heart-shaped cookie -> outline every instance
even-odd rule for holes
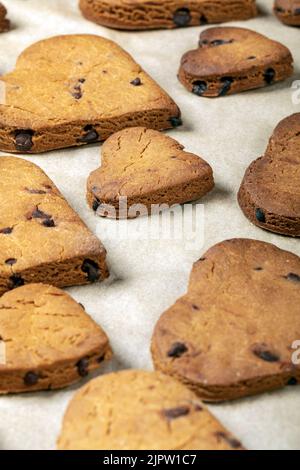
[[[293,236],[300,236],[300,112],[288,117],[279,123],[274,132],[264,156],[251,163],[246,172],[238,194],[238,200],[241,208],[246,216],[251,222],[260,227],[276,233]]]
[[[65,35],[44,40],[31,46],[22,53],[13,72],[2,77],[0,82],[3,99],[0,106],[0,150],[12,152],[33,153],[73,146],[78,146],[103,140],[116,131],[126,127],[141,125],[157,129],[173,128],[181,123],[179,109],[171,99],[141,68],[130,55],[110,40],[95,35]]]
[[[159,205],[166,205],[170,206],[198,199],[211,190],[214,185],[212,169],[206,162],[196,155],[185,152],[182,145],[173,139],[155,130],[137,127],[126,129],[115,134],[106,141],[102,149],[102,166],[90,174],[87,186],[87,199],[89,204],[99,215],[111,218],[133,218],[139,215],[148,215],[159,212]]]
[[[61,290],[45,284],[30,284],[5,294],[0,299],[0,394],[23,392],[61,388],[79,380],[93,370],[99,367],[104,360],[110,358],[111,354],[108,338],[101,328],[90,318],[84,310],[83,306],[74,301],[69,295]]]
[[[293,72],[293,59],[291,53],[285,46],[258,33],[247,29],[232,27],[218,27],[208,29],[201,33],[198,49],[187,52],[182,58],[179,73],[179,79],[188,90],[199,96],[212,97],[217,97],[266,86],[291,76]]]
[[[9,30],[10,26],[10,21],[6,18],[7,12],[7,11],[5,7],[1,2],[0,5],[0,32],[5,32]]]
[[[161,373],[138,370],[127,370],[119,372],[108,374],[91,381],[79,390],[71,401],[65,415],[58,443],[59,450],[99,450],[103,449],[120,450],[216,450],[242,450],[242,444],[216,420],[192,391],[175,380]]]
[[[258,241],[245,239],[233,239],[214,246],[194,265],[191,275],[187,294],[181,298],[168,310],[163,314],[156,325],[152,341],[152,354],[156,368],[181,380],[208,401],[219,401],[237,398],[282,387],[288,384],[294,385],[300,382],[300,366],[297,360],[296,348],[300,337],[300,257],[282,250],[270,244]]]
[[[285,24],[292,26],[300,26],[300,0],[275,0],[274,7],[274,11],[277,17]]]
[[[45,282],[59,287],[85,284],[106,278],[108,274],[106,263],[106,252],[102,244],[91,232],[65,200],[54,184],[42,170],[31,162],[15,157],[0,156],[0,163],[0,279],[0,294],[15,287],[34,282]]]
[[[83,14],[86,18],[96,23],[117,29],[142,30],[160,28],[172,28],[196,25],[210,23],[219,23],[236,20],[245,20],[254,17],[257,12],[255,0],[235,0],[234,4],[231,0],[125,0],[80,0],[80,7]]]

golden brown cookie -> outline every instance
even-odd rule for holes
[[[160,370],[179,379],[192,389],[202,398],[208,401],[220,401],[234,399],[300,383],[300,366],[293,363],[293,345],[300,337],[300,258],[292,253],[284,251],[270,244],[254,240],[242,239],[233,239],[214,245],[194,266],[191,275],[187,294],[181,298],[161,316],[155,328],[152,341],[152,353],[155,367]]]
[[[80,7],[83,14],[86,18],[96,23],[117,29],[138,30],[192,26],[209,23],[218,23],[236,20],[246,20],[255,16],[257,12],[255,0],[150,0],[80,0]]]
[[[179,73],[179,80],[187,89],[198,96],[211,97],[218,97],[257,88],[263,87],[287,78],[293,74],[293,59],[291,53],[285,46],[258,33],[244,28],[228,27],[217,27],[208,29],[201,33],[198,49],[187,52],[182,58]]]
[[[62,429],[58,442],[58,448],[62,450],[206,450],[241,450],[242,446],[206,409],[193,392],[175,380],[160,373],[132,370],[128,370],[106,375],[91,381],[78,392],[70,403],[64,418]]]
[[[7,12],[6,8],[5,7],[1,2],[0,5],[0,32],[5,32],[9,30],[10,28],[10,21],[6,18]]]
[[[6,291],[22,285],[34,282],[45,282],[59,287],[85,284],[103,279],[109,275],[106,264],[106,252],[102,244],[90,231],[70,206],[53,183],[41,169],[32,163],[16,157],[0,156],[0,163],[0,295]]]
[[[43,284],[31,284],[19,288],[5,294],[0,298],[0,336],[4,353],[0,363],[0,394],[35,391],[62,388],[87,376],[89,372],[99,367],[104,360],[110,358],[111,354],[108,338],[101,328],[85,313],[83,306],[74,301],[68,294],[57,288]]]
[[[264,156],[252,162],[246,172],[238,194],[238,200],[241,208],[248,219],[257,226],[276,233],[292,236],[300,236],[300,112],[286,118],[278,124],[270,140],[268,147]]]
[[[103,146],[102,155],[102,167],[92,172],[88,180],[88,186],[87,199],[89,204],[99,215],[114,218],[132,218],[138,215],[148,215],[158,212],[162,204],[170,206],[198,199],[211,190],[214,185],[212,169],[206,162],[196,155],[185,152],[183,146],[173,139],[157,131],[139,127],[126,129],[115,134],[108,139]]]
[[[279,20],[285,24],[292,26],[300,26],[300,0],[275,0],[274,7],[274,11]]]
[[[0,107],[0,150],[12,152],[35,153],[66,147],[83,145],[104,140],[111,134],[125,127],[144,125],[151,128],[160,129],[175,127],[181,123],[179,109],[171,99],[141,68],[124,50],[110,40],[95,35],[66,35],[43,40],[31,46],[22,53],[13,72],[2,77],[2,86],[6,92],[4,103]]]

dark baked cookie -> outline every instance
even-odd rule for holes
[[[266,86],[285,79],[293,74],[293,59],[289,50],[281,44],[253,31],[247,29],[231,27],[217,27],[208,29],[201,33],[198,49],[187,52],[182,58],[179,73],[179,79],[188,90],[199,96],[212,97],[217,97]]]
[[[6,291],[22,285],[34,282],[42,282],[51,284],[59,287],[86,284],[107,278],[108,274],[106,263],[106,252],[102,244],[90,231],[70,206],[53,183],[41,169],[32,163],[19,158],[0,156],[0,163],[0,279],[0,295]]]
[[[279,20],[285,24],[292,26],[300,26],[300,0],[275,0],[274,7],[274,11]]]
[[[63,450],[185,450],[243,450],[241,443],[226,430],[209,412],[195,394],[186,387],[175,380],[161,373],[138,370],[128,370],[109,374],[91,381],[77,392],[71,401],[65,415],[60,436],[58,442],[58,449]]]
[[[293,363],[294,344],[300,337],[300,258],[292,253],[284,251],[270,244],[254,240],[240,239],[233,239],[214,246],[195,264],[191,274],[188,292],[163,314],[156,325],[152,341],[152,352],[154,363],[156,368],[179,379],[193,389],[202,398],[208,401],[221,401],[255,394],[282,387],[286,385],[300,383],[300,366]]]
[[[83,14],[86,18],[99,24],[118,29],[139,30],[162,28],[172,28],[190,26],[209,23],[218,23],[236,20],[246,20],[255,16],[257,12],[255,0],[147,0],[80,0],[80,7]]]
[[[0,4],[0,32],[5,32],[9,30],[10,28],[10,21],[7,19],[6,14],[7,16],[7,11],[5,7],[1,2]]]
[[[110,358],[111,354],[108,338],[101,328],[91,319],[81,306],[66,293],[54,287],[43,284],[32,284],[18,288],[5,294],[0,298],[0,337],[5,346],[4,360],[0,364],[0,394],[23,392],[28,392],[61,388],[79,380],[93,370],[99,367],[104,360]]]
[[[138,127],[126,129],[115,134],[106,141],[102,149],[102,167],[92,172],[88,180],[87,199],[89,204],[99,215],[111,218],[133,218],[139,215],[149,215],[160,210],[158,206],[167,204],[169,207],[175,204],[179,204],[199,199],[212,189],[214,185],[212,168],[201,158],[193,154],[185,152],[182,145],[173,139],[155,130]],[[121,199],[127,197],[126,207],[122,207]]]
[[[180,124],[180,111],[171,99],[141,68],[124,50],[110,40],[95,35],[66,35],[43,40],[31,46],[22,53],[13,72],[2,77],[6,90],[5,103],[0,106],[0,150],[4,151],[24,153],[35,153],[72,146],[79,146],[104,140],[111,134],[126,127],[141,125],[159,130],[174,127]]]
[[[293,236],[300,236],[300,112],[284,119],[276,128],[270,140],[269,145],[264,156],[251,163],[246,172],[238,194],[238,200],[241,208],[246,216],[251,222],[260,227],[276,233]]]

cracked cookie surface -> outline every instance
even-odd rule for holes
[[[102,149],[102,166],[90,174],[88,181],[88,190],[87,197],[89,205],[100,215],[112,218],[133,218],[139,215],[148,215],[159,212],[158,206],[165,204],[169,206],[199,199],[212,189],[214,185],[212,168],[204,160],[193,154],[185,152],[183,146],[173,139],[155,130],[137,127],[126,129],[115,134],[106,141]],[[123,197],[127,198],[125,207],[122,201]]]
[[[266,86],[285,79],[291,76],[293,72],[293,58],[289,50],[278,42],[272,40],[261,34],[247,29],[234,27],[217,27],[208,29],[201,33],[198,49],[187,52],[182,58],[179,73],[179,79],[186,88],[197,96],[210,97],[218,97]]]
[[[118,29],[139,30],[193,26],[209,23],[218,23],[236,20],[246,20],[255,16],[257,12],[255,0],[150,0],[80,0],[80,7],[83,14],[87,19],[99,24]]]
[[[18,288],[5,294],[0,298],[0,338],[2,355],[0,365],[0,394],[35,391],[62,388],[87,376],[89,372],[99,367],[104,360],[110,358],[111,354],[108,338],[101,328],[93,321],[80,305],[66,293],[59,289],[45,284],[32,284]]]
[[[274,7],[274,11],[279,20],[285,24],[291,26],[300,26],[300,0],[275,0]]]
[[[293,364],[294,343],[300,338],[300,258],[294,254],[280,249],[270,244],[254,240],[242,239],[233,239],[215,245],[194,265],[191,275],[187,294],[182,297],[161,316],[155,328],[152,340],[152,355],[156,368],[179,379],[192,389],[202,398],[208,401],[220,401],[234,399],[300,383],[300,365]]]
[[[173,101],[141,68],[123,49],[110,40],[95,35],[65,35],[44,40],[32,45],[20,55],[14,71],[0,78],[5,92],[4,103],[0,105],[0,150],[18,153],[36,153],[73,146],[78,146],[105,140],[111,134],[126,127],[141,125],[157,129],[165,129],[174,127],[180,124],[180,111]]]
[[[5,6],[1,3],[0,4],[0,32],[7,32],[10,28],[10,22],[7,18],[7,11]]]
[[[0,161],[1,194],[0,215],[0,295],[6,291],[22,285],[34,282],[45,282],[59,287],[85,284],[103,279],[109,275],[106,264],[106,252],[100,241],[94,236],[67,202],[53,183],[41,169],[32,163],[20,158],[5,156],[1,156]]]
[[[275,129],[264,156],[252,162],[246,172],[239,191],[238,198],[241,209],[250,221],[261,228],[280,234],[299,237],[300,233],[300,112],[283,119]]]
[[[127,370],[106,375],[91,381],[78,392],[70,403],[64,418],[62,429],[58,442],[58,448],[62,450],[99,450],[103,449],[120,450],[178,450],[183,449],[190,450],[241,450],[242,446],[207,410],[193,392],[175,380],[161,373],[132,370]]]

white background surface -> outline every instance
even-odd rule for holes
[[[26,157],[43,168],[54,181],[91,229],[99,235],[108,250],[108,259],[113,278],[104,284],[69,289],[69,291],[103,327],[109,335],[116,357],[107,370],[121,368],[152,368],[149,347],[153,327],[160,314],[185,292],[192,263],[210,246],[223,239],[242,236],[268,241],[300,255],[299,241],[265,232],[253,226],[245,219],[236,202],[236,194],[244,172],[249,163],[263,153],[275,125],[284,117],[300,110],[300,106],[292,103],[291,83],[299,77],[300,57],[300,29],[283,26],[272,14],[270,0],[260,1],[263,11],[257,19],[234,24],[254,29],[282,42],[292,50],[296,64],[294,77],[286,82],[264,89],[213,100],[197,97],[187,92],[176,79],[180,57],[185,51],[196,47],[199,34],[203,27],[136,33],[119,32],[100,27],[82,18],[77,6],[77,0],[3,0],[13,23],[13,31],[0,35],[0,74],[11,70],[19,53],[26,47],[37,40],[58,34],[77,33],[94,33],[113,39],[125,48],[174,98],[182,110],[184,126],[170,133],[191,151],[202,156],[213,166],[217,188],[203,200],[205,204],[205,230],[204,245],[188,251],[182,241],[120,241],[112,232],[114,221],[95,218],[85,201],[85,190],[87,175],[100,164],[100,146],[94,146]],[[211,407],[212,412],[251,449],[300,449],[300,387],[292,387],[282,391]],[[15,396],[0,397],[0,449],[54,449],[65,407],[78,385],[68,390]],[[138,221],[130,221],[133,230]]]

